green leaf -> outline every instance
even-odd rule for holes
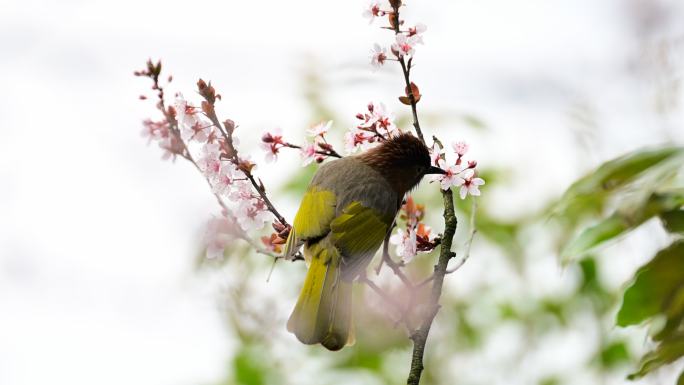
[[[677,383],[677,385],[684,385],[684,372],[682,372],[679,377]]]
[[[371,349],[363,349],[357,349],[355,353],[344,358],[336,363],[335,367],[346,368],[352,368],[356,369],[361,368],[365,368],[379,373],[383,363],[383,359],[382,352],[375,351]]]
[[[677,233],[684,234],[684,210],[680,209],[671,211],[660,214],[660,218],[666,230],[671,233]]]
[[[628,183],[644,171],[674,156],[684,154],[684,148],[674,147],[663,148],[650,150],[642,150],[628,154],[607,162],[602,165],[594,172],[574,183],[568,190],[569,195],[577,195],[592,194],[600,190],[608,191],[613,190]]]
[[[560,379],[558,377],[554,376],[550,376],[544,378],[539,381],[539,385],[559,385],[562,383]]]
[[[684,148],[678,147],[668,147],[656,149],[642,150],[630,153],[605,163],[593,172],[573,183],[553,208],[554,215],[558,217],[573,216],[580,216],[586,213],[599,213],[602,208],[606,198],[613,191],[637,179],[643,172],[668,160],[684,154]],[[681,167],[680,163],[673,163],[671,167]]]
[[[576,238],[570,241],[563,249],[561,253],[562,258],[565,262],[570,258],[580,255],[605,242],[636,228],[649,219],[653,217],[680,207],[684,204],[684,190],[680,189],[675,189],[664,192],[651,194],[646,200],[635,206],[630,202],[625,202],[625,207],[622,207],[609,217],[595,225],[585,230]]]
[[[613,368],[619,365],[627,362],[630,358],[629,352],[625,343],[621,341],[617,341],[609,344],[602,349],[599,356],[601,364],[604,368]]]
[[[295,197],[299,199],[303,196],[310,182],[318,168],[316,165],[310,165],[310,166],[301,168],[296,172],[290,174],[289,179],[287,183],[280,188],[282,192],[290,194]]]
[[[463,114],[461,117],[464,123],[473,128],[478,129],[483,129],[487,128],[487,126],[484,122],[483,120],[476,116],[471,114]]]
[[[619,215],[614,215],[585,230],[576,238],[567,244],[561,253],[564,260],[568,257],[573,257],[584,253],[607,240],[614,238],[624,232],[628,227]]]
[[[641,323],[647,319],[667,310],[676,291],[684,284],[684,241],[679,241],[660,251],[652,260],[637,271],[634,281],[625,292],[622,305],[617,316],[617,324],[622,327]]]
[[[267,384],[267,370],[258,354],[251,349],[247,348],[242,348],[234,358],[233,361],[234,372],[236,383],[246,385],[263,385]]]
[[[656,349],[646,354],[641,360],[640,369],[636,372],[629,375],[628,379],[632,380],[640,378],[652,371],[666,364],[668,364],[684,356],[684,335],[680,334],[660,343]]]

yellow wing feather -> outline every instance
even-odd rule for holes
[[[307,191],[304,196],[294,220],[293,225],[287,240],[284,253],[285,258],[291,258],[306,240],[322,237],[329,232],[330,224],[335,217],[336,197],[334,193],[314,186]]]
[[[343,213],[332,221],[331,226],[334,242],[344,257],[345,269],[345,278],[350,278],[366,267],[372,257],[383,242],[392,218],[383,218],[376,210],[364,206],[359,202],[353,202],[344,209]]]

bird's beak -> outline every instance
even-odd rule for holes
[[[446,174],[446,171],[438,167],[432,166],[424,173],[427,174]]]

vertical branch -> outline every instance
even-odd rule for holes
[[[413,348],[411,365],[406,385],[418,385],[424,368],[423,360],[426,343],[432,323],[440,307],[439,302],[449,260],[455,255],[451,250],[453,240],[457,226],[457,219],[455,215],[453,196],[451,189],[442,192],[443,197],[445,226],[441,241],[439,258],[434,268],[428,311],[418,329],[413,332],[410,337],[413,342]],[[417,111],[417,101],[411,85],[410,75],[412,59],[406,61],[404,56],[400,56],[398,60],[401,66],[407,94],[412,111],[414,128],[419,139],[425,144],[425,140],[419,123]],[[399,10],[402,1],[390,1],[394,13],[390,16],[395,35],[402,33],[400,29],[401,22]]]
[[[452,241],[457,227],[457,219],[455,214],[452,190],[443,191],[445,229],[443,234],[439,258],[437,263],[434,267],[434,277],[430,297],[428,312],[420,326],[411,336],[414,345],[411,366],[407,381],[407,385],[418,385],[424,368],[423,361],[423,357],[428,335],[433,321],[439,309],[439,302],[446,273],[449,260],[455,255],[451,250]]]
[[[412,59],[409,59],[408,64],[406,62],[404,56],[400,56],[398,60],[401,66],[406,88],[406,92],[411,106],[413,119],[413,125],[417,135],[424,144],[426,143],[419,123],[417,111],[417,100],[413,93],[413,87],[411,87],[410,74]],[[399,7],[401,6],[401,2],[392,2],[393,14],[391,17],[395,35],[401,34],[400,27]]]

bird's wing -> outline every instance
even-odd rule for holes
[[[373,208],[365,207],[360,201],[354,201],[345,207],[340,215],[335,218],[330,225],[334,245],[339,249],[343,257],[342,266],[342,277],[348,279],[352,279],[360,272],[364,270],[383,241],[393,218],[387,215],[383,215]]]
[[[288,237],[283,255],[286,259],[290,259],[297,252],[299,248],[306,240],[320,238],[326,235],[330,230],[330,225],[335,217],[336,205],[336,197],[333,192],[313,185],[305,194],[295,217],[292,228]]]

